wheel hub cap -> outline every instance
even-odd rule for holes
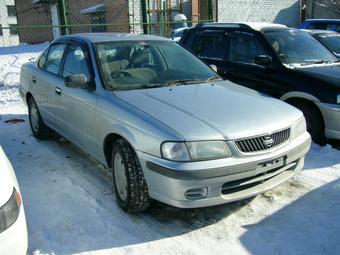
[[[37,107],[35,104],[32,104],[30,110],[30,119],[31,125],[33,129],[33,130],[37,132],[39,128],[39,115]]]
[[[127,196],[127,180],[125,172],[125,166],[122,158],[120,154],[118,153],[116,153],[114,159],[114,170],[115,182],[119,195],[122,200],[126,200]]]

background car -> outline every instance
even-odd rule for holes
[[[335,56],[319,42],[307,33],[298,29],[290,28],[283,25],[264,23],[210,23],[187,30],[181,39],[180,44],[192,51],[207,64],[216,66],[218,73],[224,78],[239,84],[281,99],[297,107],[304,113],[307,123],[307,128],[312,136],[314,141],[320,144],[324,144],[326,139],[340,139],[340,64]]]
[[[176,41],[176,42],[180,40],[184,32],[185,31],[189,28],[187,27],[182,27],[184,28],[179,28],[172,31],[170,38],[171,40]]]
[[[20,190],[15,173],[11,164],[0,145],[0,255],[26,255],[28,244],[26,220]]]
[[[22,66],[20,77],[20,94],[28,105],[30,125],[33,135],[40,139],[48,137],[49,129],[53,129],[112,169],[113,185],[119,206],[129,212],[138,212],[147,208],[151,198],[176,207],[187,208],[210,206],[247,198],[273,188],[296,174],[303,168],[305,155],[310,148],[310,136],[306,130],[306,123],[301,111],[276,99],[268,97],[222,79],[194,55],[173,41],[156,36],[105,33],[101,34],[81,34],[63,37],[51,43],[36,62],[27,63]]]
[[[340,19],[307,19],[299,25],[298,29],[323,30],[328,30],[338,32],[340,32]]]
[[[321,43],[332,52],[338,57],[336,58],[340,58],[340,33],[330,31],[318,30],[303,30],[305,31],[311,35]]]

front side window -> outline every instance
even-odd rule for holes
[[[58,74],[61,62],[66,46],[65,44],[55,44],[50,47],[49,53],[45,63],[44,68],[45,70],[50,72],[54,74]]]
[[[76,74],[84,74],[88,79],[89,80],[90,78],[90,74],[85,56],[83,51],[80,46],[71,45],[69,48],[65,58],[65,61],[62,76],[65,78],[71,75]]]
[[[335,32],[336,30],[336,32],[340,32],[340,24],[336,24]]]
[[[250,64],[255,64],[255,58],[260,55],[268,55],[261,44],[258,40],[253,34],[244,32],[234,32],[229,34],[229,61]]]
[[[336,57],[326,48],[319,42],[314,38],[305,32],[300,30],[290,29],[285,29],[283,30],[273,30],[264,32],[264,36],[273,49],[276,54],[282,63],[292,65],[306,65],[318,63],[331,62],[336,61]]]
[[[107,88],[111,90],[124,90],[141,89],[155,87],[169,86],[175,83],[184,84],[193,84],[203,82],[210,78],[218,78],[214,72],[196,57],[188,51],[174,42],[154,41],[128,41],[124,42],[112,42],[98,43],[95,45],[102,76]]]
[[[216,59],[221,60],[225,60],[226,58],[226,49],[227,45],[225,35],[224,33],[211,34],[205,33],[198,37],[199,41],[194,51],[199,57],[204,58]]]

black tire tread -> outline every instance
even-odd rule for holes
[[[31,121],[29,121],[30,123],[31,129],[33,134],[37,139],[44,140],[48,138],[49,138],[50,134],[50,129],[44,122],[40,114],[39,108],[38,107],[33,97],[30,97],[28,101],[29,112],[30,112],[30,108],[31,104],[36,104],[36,105],[38,109],[39,117],[40,121],[39,122],[39,129],[36,133],[33,129],[31,125]]]
[[[119,204],[123,209],[131,213],[135,213],[140,212],[148,208],[150,203],[150,199],[148,191],[148,187],[138,158],[134,150],[130,145],[125,139],[120,139],[115,142],[114,147],[116,143],[120,147],[123,154],[122,156],[126,167],[128,183],[128,194],[127,203],[124,204],[120,203]],[[114,154],[113,152],[112,157],[112,169],[114,172],[113,166],[114,166],[113,162]],[[116,196],[119,196],[116,189]],[[119,203],[120,199],[117,199]],[[114,179],[114,173],[113,176]]]
[[[324,121],[322,116],[318,109],[317,110],[316,106],[311,103],[307,102],[298,102],[294,104],[294,106],[301,110],[305,116],[306,118],[306,115],[310,115],[311,120],[313,127],[313,131],[311,132],[310,133],[313,141],[318,144],[321,145],[325,145],[326,143],[325,130]]]

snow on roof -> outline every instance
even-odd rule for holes
[[[81,14],[90,14],[100,12],[104,12],[105,10],[105,4],[97,4],[99,5],[95,5],[87,8],[80,11]]]
[[[216,23],[209,23],[202,25],[205,26],[217,26],[221,27],[226,26],[224,27],[237,26],[247,26],[254,30],[259,31],[269,28],[287,28],[287,26],[285,25],[272,23],[260,22],[221,22],[223,23],[220,22]]]
[[[243,24],[246,25],[253,29],[257,31],[260,31],[264,29],[271,28],[286,28],[287,26],[285,25],[272,23],[260,22],[243,22],[239,24]]]

